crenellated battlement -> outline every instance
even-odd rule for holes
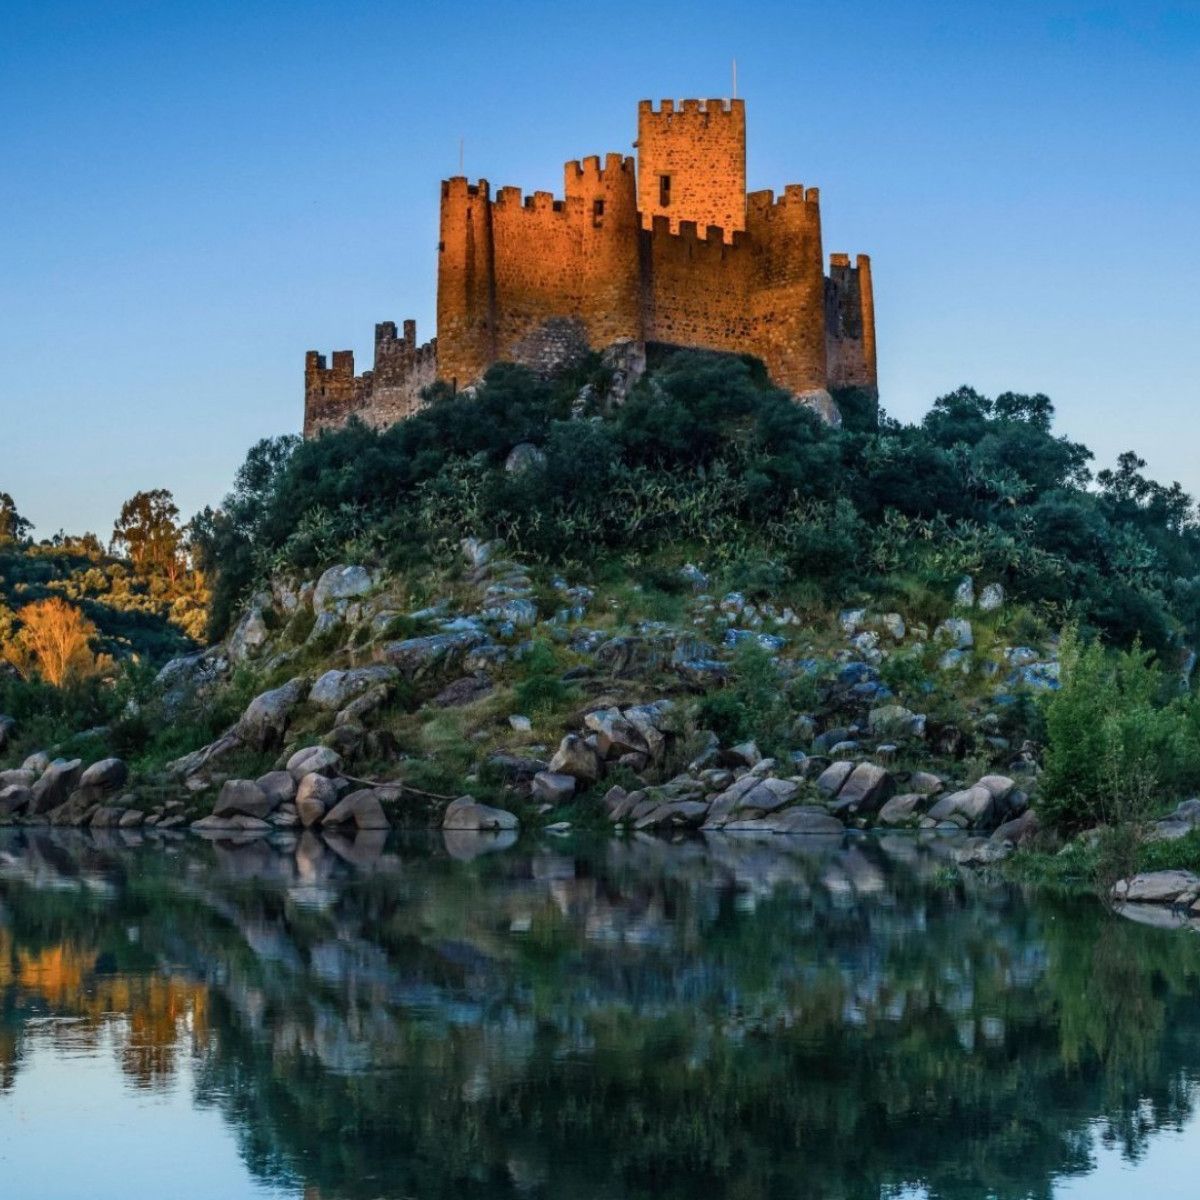
[[[616,341],[657,342],[756,354],[778,384],[802,395],[833,387],[875,387],[874,314],[870,259],[832,253],[826,273],[821,234],[820,191],[800,184],[746,193],[745,101],[719,98],[639,102],[636,159],[616,152],[565,161],[562,196],[504,185],[493,194],[488,180],[457,175],[442,181],[438,253],[437,338],[418,345],[415,321],[378,323],[373,368],[357,376],[351,351],[305,355],[306,436],[355,417],[379,425],[403,418],[421,405],[423,389],[438,379],[455,388],[472,384],[497,360],[516,361],[546,374]]]

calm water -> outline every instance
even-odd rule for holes
[[[960,880],[945,866],[946,846],[903,837],[846,844],[778,838],[499,845],[458,834],[455,841],[231,843],[0,831],[0,1189],[16,1200],[484,1198],[870,1198],[1190,1198],[1200,1194],[1200,943],[1191,933],[1147,928],[1109,916],[1097,905]]]

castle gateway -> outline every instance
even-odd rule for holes
[[[789,184],[778,198],[769,190],[746,194],[745,101],[720,99],[638,104],[637,160],[615,154],[566,163],[563,199],[504,186],[493,196],[486,181],[455,177],[441,183],[436,339],[418,346],[414,321],[376,325],[374,369],[356,377],[352,351],[305,355],[305,437],[355,417],[383,428],[419,409],[422,389],[439,379],[460,387],[472,384],[496,361],[515,361],[546,372],[619,342],[656,343],[754,354],[764,361],[773,382],[809,402],[823,402],[831,389],[877,387],[873,300],[869,258],[834,254],[825,275],[818,189]]]

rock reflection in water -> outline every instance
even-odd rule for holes
[[[1050,1196],[1056,1178],[1090,1169],[1094,1130],[1136,1158],[1162,1129],[1190,1119],[1200,1067],[1199,961],[1194,937],[1115,920],[1093,902],[1040,896],[949,872],[954,843],[903,836],[856,840],[725,835],[671,842],[653,838],[533,845],[510,834],[457,833],[407,842],[376,835],[144,840],[124,833],[16,832],[0,835],[0,1088],[17,1087],[30,1033],[43,1015],[71,1016],[72,1039],[111,1038],[119,1071],[139,1089],[162,1085],[186,1058],[195,1073],[195,1104],[219,1107],[255,1177],[285,1194],[336,1197],[678,1196],[817,1197],[874,1199],[907,1185],[946,1198]]]

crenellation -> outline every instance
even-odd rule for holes
[[[352,352],[335,351],[330,361],[314,350],[305,359],[305,435],[311,436],[355,417],[380,427],[419,409],[425,389],[438,379],[458,388],[473,383],[497,360],[518,361],[548,374],[618,341],[653,342],[750,353],[762,358],[774,382],[800,395],[845,386],[876,388],[874,310],[869,258],[832,254],[825,274],[821,237],[819,188],[797,185],[745,192],[745,107],[740,98],[639,101],[637,155],[592,155],[565,162],[563,196],[504,185],[492,196],[488,180],[455,176],[442,182],[438,256],[437,337],[419,346],[414,321],[376,325],[374,368],[355,377]]]

